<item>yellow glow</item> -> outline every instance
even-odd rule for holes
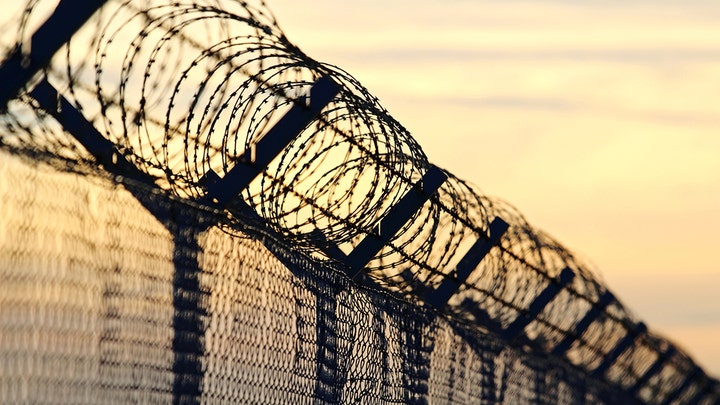
[[[422,145],[432,162],[515,204],[535,224],[596,263],[608,284],[630,308],[644,308],[637,315],[689,349],[698,361],[716,373],[720,372],[720,352],[715,344],[703,344],[720,340],[720,309],[692,299],[696,288],[682,283],[688,273],[719,290],[720,284],[716,253],[720,220],[720,69],[720,5],[712,2],[668,0],[653,2],[469,1],[424,0],[384,2],[372,0],[345,3],[317,0],[306,2],[276,0],[270,5],[288,36],[312,57],[341,66],[365,84]],[[686,312],[655,311],[649,304],[661,299],[694,303],[684,311],[707,310],[706,324],[678,327]],[[661,282],[676,289],[629,288],[628,276]]]

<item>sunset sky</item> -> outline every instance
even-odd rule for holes
[[[720,377],[720,266],[717,261],[720,232],[720,4],[716,0],[592,1],[358,0],[349,3],[326,0],[270,0],[269,5],[289,38],[315,59],[336,64],[356,76],[417,139],[432,162],[473,183],[489,195],[501,197],[517,206],[535,226],[544,230],[600,267],[600,276],[636,315],[691,354],[710,373]]]

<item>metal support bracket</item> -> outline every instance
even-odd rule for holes
[[[154,184],[153,179],[130,162],[118,151],[113,143],[107,139],[64,97],[45,79],[42,79],[29,94],[36,100],[41,108],[47,112],[61,124],[65,130],[78,140],[86,149],[105,169],[114,174],[121,175],[146,184]]]
[[[561,272],[557,279],[551,281],[548,285],[533,301],[529,306],[527,312],[519,315],[503,332],[504,337],[509,341],[516,339],[528,324],[538,316],[542,311],[557,295],[560,291],[574,279],[575,274],[571,269],[566,267]]]
[[[347,259],[347,255],[336,245],[332,242],[328,241],[324,233],[320,229],[316,228],[309,234],[313,239],[317,241],[322,252],[335,261],[344,263]]]
[[[330,78],[323,76],[314,83],[310,90],[310,102],[297,103],[264,135],[258,140],[254,142],[252,147],[243,156],[232,169],[227,172],[223,178],[211,170],[204,176],[207,193],[200,202],[224,209],[242,190],[270,164],[272,160],[282,152],[301,132],[308,125],[319,116],[321,111],[338,93],[340,89],[339,85]]]
[[[701,374],[702,370],[696,365],[692,371],[691,371],[680,385],[668,395],[662,403],[662,405],[668,405],[672,403],[680,397],[690,386],[695,379]],[[689,404],[692,404],[696,402],[686,402]]]
[[[509,227],[505,221],[498,217],[496,217],[489,226],[489,236],[479,238],[458,263],[454,272],[447,276],[440,285],[433,291],[428,293],[426,297],[425,302],[436,308],[440,308],[444,307],[483,259],[488,254],[492,247],[496,246]]]
[[[498,321],[494,319],[484,310],[480,308],[480,304],[475,300],[465,297],[458,307],[465,311],[466,311],[472,315],[476,324],[485,327],[490,332],[499,335],[502,333],[502,326]]]
[[[575,341],[587,330],[594,320],[603,313],[609,304],[616,300],[615,299],[614,295],[607,290],[590,309],[586,313],[583,317],[576,325],[572,334],[568,334],[553,350],[553,355],[561,355],[568,351]]]
[[[639,322],[634,330],[628,331],[628,333],[604,359],[602,363],[594,370],[592,372],[592,378],[599,378],[606,372],[622,353],[630,347],[634,342],[636,338],[647,331],[645,323]]]
[[[0,109],[4,109],[9,101],[16,97],[21,88],[27,84],[35,74],[47,65],[52,57],[64,44],[68,42],[73,34],[82,27],[91,16],[104,4],[106,0],[61,0],[54,11],[48,18],[35,32],[32,36],[29,44],[22,44],[24,49],[17,49],[5,60],[0,68]],[[28,54],[23,54],[28,50]]]
[[[705,397],[709,392],[713,385],[708,377],[704,376],[701,381],[702,381],[701,385],[700,385],[695,393],[687,400],[686,404],[697,404],[701,403],[701,399]]]
[[[392,207],[378,225],[375,233],[367,235],[347,257],[347,263],[349,267],[348,275],[353,279],[367,264],[398,232],[439,188],[447,180],[447,175],[440,169],[432,164],[427,172],[419,182],[414,185],[412,189],[405,194],[396,205]]]
[[[660,353],[658,357],[655,361],[639,379],[635,383],[628,391],[632,393],[637,396],[640,390],[650,379],[653,376],[662,370],[665,363],[668,359],[674,355],[676,348],[671,344],[664,352]]]

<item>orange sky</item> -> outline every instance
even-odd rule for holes
[[[710,372],[720,377],[720,268],[716,259],[720,222],[720,6],[716,0],[616,0],[573,2],[562,0],[355,0],[349,3],[327,0],[268,0],[289,38],[313,58],[338,65],[358,78],[418,140],[433,163],[516,205],[529,221],[596,263],[608,285],[641,319],[682,346]],[[15,31],[0,32],[4,44]]]
[[[705,0],[615,1],[540,1],[414,0],[336,2],[328,0],[271,0],[269,4],[289,38],[313,58],[341,66],[367,86],[399,122],[411,131],[433,162],[478,185],[484,192],[511,201],[531,222],[596,263],[608,285],[642,320],[686,349],[707,371],[720,376],[720,271],[716,258],[720,226],[720,19],[720,3]]]

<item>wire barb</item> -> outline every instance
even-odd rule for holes
[[[313,60],[289,41],[263,3],[203,1],[186,2],[129,0],[120,2],[92,2],[67,30],[83,27],[54,48],[38,52],[38,44],[23,40],[3,66],[27,65],[29,54],[34,71],[17,77],[0,68],[1,83],[21,82],[4,88],[7,129],[0,131],[0,147],[57,157],[89,170],[102,164],[132,166],[146,182],[177,198],[198,202],[228,212],[228,230],[240,235],[247,218],[259,218],[297,250],[319,260],[348,260],[364,242],[380,236],[383,240],[349,268],[363,269],[374,283],[395,293],[414,297],[442,289],[436,306],[464,320],[491,324],[520,333],[546,354],[562,343],[556,352],[591,373],[606,356],[614,357],[599,368],[610,381],[630,385],[644,377],[636,370],[646,370],[656,363],[666,367],[649,384],[658,389],[684,369],[675,362],[655,362],[665,351],[662,339],[633,326],[639,324],[616,299],[606,303],[606,290],[592,267],[548,235],[532,227],[511,205],[483,194],[465,181],[443,171],[442,181],[431,185],[425,174],[436,170],[414,138],[354,77],[338,67]],[[106,163],[81,140],[71,138],[47,114],[60,119],[79,113],[78,125],[92,127],[90,132]],[[55,106],[35,94],[17,93],[41,70],[58,91]],[[414,194],[424,194],[422,201],[395,218],[396,207]],[[480,237],[493,242],[477,248],[480,260],[462,261]],[[18,38],[28,38],[30,17],[21,19]],[[37,31],[49,37],[60,25],[44,24]],[[32,15],[38,1],[29,1],[25,15]],[[293,114],[304,117],[289,124],[283,118]],[[505,225],[500,233],[492,224],[498,217]],[[566,269],[572,269],[573,278],[560,277]],[[57,9],[67,14],[69,2]],[[454,271],[464,267],[462,278]],[[542,298],[533,306],[532,297]]]

